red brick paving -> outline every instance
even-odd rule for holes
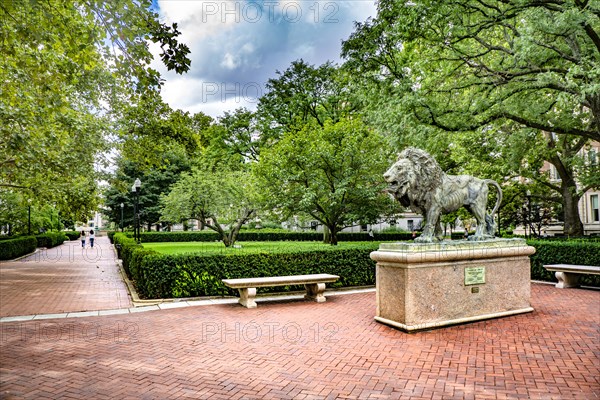
[[[596,399],[600,397],[600,292],[580,289],[557,289],[550,285],[532,284],[532,313],[412,334],[406,334],[375,322],[375,293],[368,293],[328,297],[328,302],[321,304],[303,301],[261,303],[257,309],[247,309],[235,304],[183,308],[104,317],[1,323],[0,328],[0,399],[72,398],[191,399],[491,399]]]
[[[116,263],[114,250],[107,237],[96,237],[94,248],[87,247],[83,250],[79,241],[70,241],[51,249],[41,251],[33,255],[15,262],[0,262],[0,317],[23,315],[43,314],[123,308],[127,308],[132,306],[126,287],[122,280]]]

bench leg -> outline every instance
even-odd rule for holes
[[[325,283],[317,283],[313,284],[305,284],[306,292],[305,299],[312,300],[320,303],[326,301],[324,293],[326,287]]]
[[[238,289],[240,296],[238,303],[247,308],[256,308],[257,306],[256,301],[255,303],[256,292],[256,288],[241,288],[239,289]]]
[[[570,273],[559,271],[555,272],[555,277],[557,278],[558,282],[556,285],[557,288],[565,288],[578,287],[579,275],[577,274]]]

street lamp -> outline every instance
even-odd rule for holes
[[[121,232],[123,232],[123,217],[124,203],[120,203],[121,213],[121,221],[120,225],[121,229]]]
[[[134,237],[137,243],[140,243],[140,239],[139,208],[139,194],[141,187],[141,181],[137,177],[132,187],[132,191],[135,195],[134,214],[135,221],[134,232]]]
[[[31,199],[28,199],[28,235],[31,235]]]
[[[527,190],[526,192],[526,196],[528,201],[527,205],[528,209],[528,216],[527,218],[529,226],[529,239],[530,239],[532,235],[531,228],[531,194],[530,190]],[[527,238],[527,233],[526,236]]]

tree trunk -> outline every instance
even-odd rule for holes
[[[332,243],[331,242],[331,232],[328,226],[324,225],[323,226],[323,243],[328,244]]]
[[[329,228],[330,234],[330,244],[335,246],[336,245],[338,244],[337,233],[337,232],[334,226]]]
[[[578,203],[581,197],[576,194],[577,188],[563,183],[561,186],[561,192],[563,200],[564,224],[564,234],[568,236],[583,236],[584,232],[583,225],[580,217]]]
[[[560,192],[562,199],[564,218],[564,234],[568,236],[583,236],[584,232],[579,212],[578,204],[580,197],[577,193],[577,186],[573,169],[569,166],[562,162],[559,156],[550,157],[550,161],[555,167],[561,180],[560,185]]]

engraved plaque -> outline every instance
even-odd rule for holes
[[[469,285],[484,284],[485,282],[485,267],[469,267],[465,268],[465,285]]]

